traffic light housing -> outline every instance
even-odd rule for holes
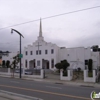
[[[85,60],[85,65],[88,65],[88,60]]]

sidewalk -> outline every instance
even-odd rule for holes
[[[100,83],[88,83],[81,81],[64,81],[51,79],[31,79],[32,80],[37,81],[49,82],[50,83],[59,84],[70,85],[79,86],[92,87],[96,87],[100,88]],[[30,79],[27,79],[29,80],[30,80]]]
[[[23,79],[36,81],[47,82],[57,84],[61,84],[68,85],[81,86],[92,87],[96,87],[100,88],[100,83],[96,83],[84,82],[83,80],[71,81],[65,81],[58,79],[51,79],[47,78],[43,79],[29,78],[21,78]]]
[[[22,78],[22,79],[27,80],[39,81],[43,82],[47,82],[57,84],[63,84],[68,85],[81,86],[92,87],[96,87],[100,88],[100,83],[93,83],[85,82],[81,80],[80,82],[80,80],[74,81],[63,81],[59,79],[55,80],[56,79],[52,79],[44,78],[46,79],[35,78],[31,78],[27,77],[29,78],[23,77]],[[11,78],[11,76],[4,75],[0,75],[0,77],[6,77]],[[20,78],[17,76],[13,77],[16,78]]]

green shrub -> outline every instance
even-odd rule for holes
[[[89,71],[88,73],[88,77],[93,77],[93,75],[92,71]]]
[[[63,76],[68,76],[67,70],[65,71],[63,71]]]
[[[92,71],[93,67],[93,60],[91,59],[89,59],[88,64],[88,70],[91,71]]]
[[[56,64],[55,65],[56,68],[59,69],[59,73],[61,68],[62,69],[63,69],[65,72],[70,65],[67,60],[62,60],[62,61]],[[64,74],[65,76],[65,73]]]

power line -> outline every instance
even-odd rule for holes
[[[42,18],[42,20],[50,18],[56,17],[68,14],[79,12],[92,9],[99,8],[100,6],[97,6],[93,7],[82,9],[69,12],[60,14],[55,15],[47,17]],[[29,23],[34,22],[39,20],[41,19],[38,19],[34,20],[26,22],[13,25],[1,28],[0,29],[0,30],[5,29],[10,27],[17,26]]]
[[[16,42],[17,43],[0,43],[1,46],[1,44],[4,45],[11,45],[14,44],[12,45],[16,44],[20,44]]]

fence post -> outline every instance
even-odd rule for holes
[[[8,68],[8,75],[10,75],[11,71],[10,73],[10,68]]]
[[[45,78],[44,70],[42,68],[40,72],[41,78]]]

